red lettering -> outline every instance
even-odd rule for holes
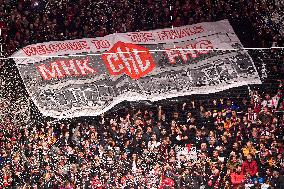
[[[22,49],[23,51],[27,56],[43,55],[60,51],[75,50],[81,50],[85,49],[87,50],[91,48],[88,45],[87,41],[76,41],[74,42],[68,42],[52,43],[47,45],[43,44],[35,46],[31,46],[25,47]],[[101,46],[104,48],[106,48],[110,46],[109,42],[105,40],[103,40]]]
[[[196,44],[196,48],[198,49],[213,49],[213,44],[208,40],[202,40],[197,43]],[[206,50],[199,50],[198,53],[199,54],[206,54],[210,51]]]
[[[96,49],[100,49],[99,41],[97,40],[92,40],[91,42],[94,44]]]
[[[107,48],[111,47],[110,46],[110,42],[107,40],[92,40],[91,42],[94,44],[96,49]]]
[[[152,33],[142,32],[144,33],[138,32],[132,32],[134,33],[129,33],[128,36],[130,36],[133,43],[134,42],[142,42],[155,41],[154,37],[153,39],[153,35]]]
[[[178,32],[180,37],[181,38],[182,38],[188,35],[186,32],[186,29],[182,29]]]
[[[81,50],[81,47],[79,43],[77,42],[70,42],[69,45],[70,43],[71,50]]]
[[[37,69],[44,80],[49,80],[58,78],[62,78],[68,76],[77,76],[75,77],[81,76],[85,76],[90,74],[92,75],[94,74],[98,71],[88,65],[90,61],[89,57],[88,57],[84,59],[80,59],[60,60],[49,63],[49,66],[48,66],[44,64],[40,64],[37,68]]]
[[[162,32],[158,32],[159,39],[162,40],[169,39],[169,34],[168,36],[169,31],[160,31]]]
[[[175,64],[176,62],[176,58],[180,56],[179,52],[177,51],[179,50],[176,50],[166,49],[165,54],[166,52],[166,55],[168,58],[170,64]]]
[[[188,57],[195,58],[199,55],[198,54],[195,50],[192,49],[196,49],[196,44],[189,44],[184,47],[186,48],[182,48],[182,46],[180,52],[181,59],[182,57],[183,62],[187,62],[190,58]]]
[[[64,50],[68,48],[67,44],[65,43],[59,43],[57,44],[59,48],[59,50]]]
[[[87,41],[80,41],[80,43],[82,47],[82,49],[84,49],[89,50],[90,48],[88,45]]]
[[[59,44],[50,44],[49,47],[50,48],[52,52],[58,52],[60,49],[58,45]]]
[[[124,67],[118,55],[119,54],[113,53],[112,53],[107,56],[104,53],[103,56],[103,60],[108,64],[106,64],[108,68],[110,74],[113,75],[118,75],[123,73],[124,71]]]
[[[110,46],[110,45],[109,41],[105,40],[104,39],[101,43],[101,47],[104,48],[109,48]]]
[[[196,58],[202,54],[206,54],[209,53],[209,50],[203,50],[204,49],[213,49],[213,47],[212,43],[208,40],[202,40],[192,44],[188,44],[182,47],[178,47],[175,49],[167,49],[165,52],[166,55],[170,64],[175,64],[176,62],[176,58],[180,58],[184,61],[182,62],[186,62],[191,58]],[[201,48],[202,50],[200,50]]]
[[[46,52],[47,53],[52,53],[54,51],[50,48],[50,44],[49,46],[43,45],[42,45]]]
[[[58,62],[52,62],[49,67],[45,67],[47,66],[44,64],[40,64],[37,68],[41,75],[44,80],[49,80],[53,78],[60,78],[64,77],[64,75],[61,71],[60,67],[60,63]]]
[[[64,47],[65,46],[67,51],[70,50],[72,50],[72,45],[69,43],[64,43]]]
[[[161,31],[157,33],[160,40],[175,39],[180,38],[178,39],[188,36],[192,36],[192,35],[204,32],[204,28],[201,26],[192,26],[194,27],[180,28],[171,30],[167,30]],[[133,37],[136,41],[137,36]],[[140,42],[139,40],[138,42]],[[133,39],[132,40],[133,42]]]
[[[134,42],[141,42],[141,40],[139,36],[139,33],[138,32],[134,32],[127,35],[130,36],[133,43]]]
[[[190,50],[192,49],[196,49],[196,44],[189,44],[185,46],[186,47],[184,48],[189,50],[184,50],[185,53],[186,51],[186,55],[188,55],[192,58],[197,58],[198,54],[199,53],[195,51],[197,50]],[[188,60],[186,57],[186,62]]]
[[[25,47],[22,49],[24,53],[28,56],[36,55],[37,53],[36,47],[30,46],[26,47]]]
[[[189,29],[191,28],[187,28],[183,29],[183,30],[185,34],[184,36],[191,36],[192,34],[191,30]]]
[[[66,50],[73,50],[72,43],[65,43],[66,47],[67,47]]]
[[[175,30],[171,30],[169,31],[170,33],[170,39],[174,39],[179,38],[177,34],[177,31]]]
[[[44,47],[46,45],[39,45],[41,46],[37,46],[37,53],[40,55],[46,54],[47,53]]]
[[[204,32],[204,29],[202,25],[198,26],[194,26],[193,28],[195,31],[195,33],[200,33]]]
[[[76,60],[76,62],[80,72],[82,73],[80,74],[84,76],[90,74],[95,74],[97,71],[93,68],[92,68],[88,65],[90,61],[90,58],[89,57],[85,57],[87,58],[85,59]]]
[[[129,43],[117,42],[108,52],[108,54],[104,53],[102,57],[102,58],[106,65],[111,75],[117,75],[123,73],[123,72],[129,76],[133,79],[138,79],[143,76],[147,74],[154,69],[155,66],[154,61],[148,49],[145,48],[140,46],[131,44]],[[139,51],[144,51],[142,52],[137,52]]]
[[[74,75],[75,76],[79,76],[80,74],[78,70],[79,70],[75,59],[72,59],[67,61],[63,60],[59,61],[61,65],[62,70],[64,71],[64,75],[66,76],[70,76]]]

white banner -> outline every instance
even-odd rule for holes
[[[84,116],[96,116],[108,110],[117,104],[125,100],[129,101],[148,100],[152,101],[193,94],[204,94],[213,93],[234,87],[250,84],[260,84],[261,82],[252,60],[246,51],[242,50],[242,45],[227,20],[217,22],[196,24],[189,26],[141,32],[134,32],[108,35],[102,38],[91,38],[66,41],[56,41],[31,45],[20,50],[13,55],[28,92],[40,111],[46,116],[61,118]]]

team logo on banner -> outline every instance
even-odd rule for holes
[[[154,69],[155,65],[154,61],[148,49],[144,47],[128,43],[120,42],[115,43],[113,47],[106,53],[103,54],[102,57],[103,60],[108,69],[108,70],[111,75],[117,75],[125,73],[133,79],[138,79],[146,75]]]

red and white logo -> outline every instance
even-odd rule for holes
[[[139,78],[144,76],[153,70],[155,66],[154,60],[153,59],[147,48],[129,43],[117,42],[110,50],[102,55],[102,58],[107,67],[108,70],[111,75],[117,75],[125,73],[133,79],[139,79]]]

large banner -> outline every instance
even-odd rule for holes
[[[168,98],[194,94],[204,94],[213,93],[234,87],[250,84],[260,84],[261,82],[252,60],[247,52],[243,50],[241,43],[227,20],[215,22],[195,24],[195,25],[141,32],[134,32],[108,35],[102,38],[91,38],[66,41],[55,41],[28,46],[16,52],[13,56],[27,90],[35,104],[44,115],[59,118],[66,118],[84,116],[96,116],[108,110],[117,104],[125,100],[130,101],[146,100],[155,101]]]

